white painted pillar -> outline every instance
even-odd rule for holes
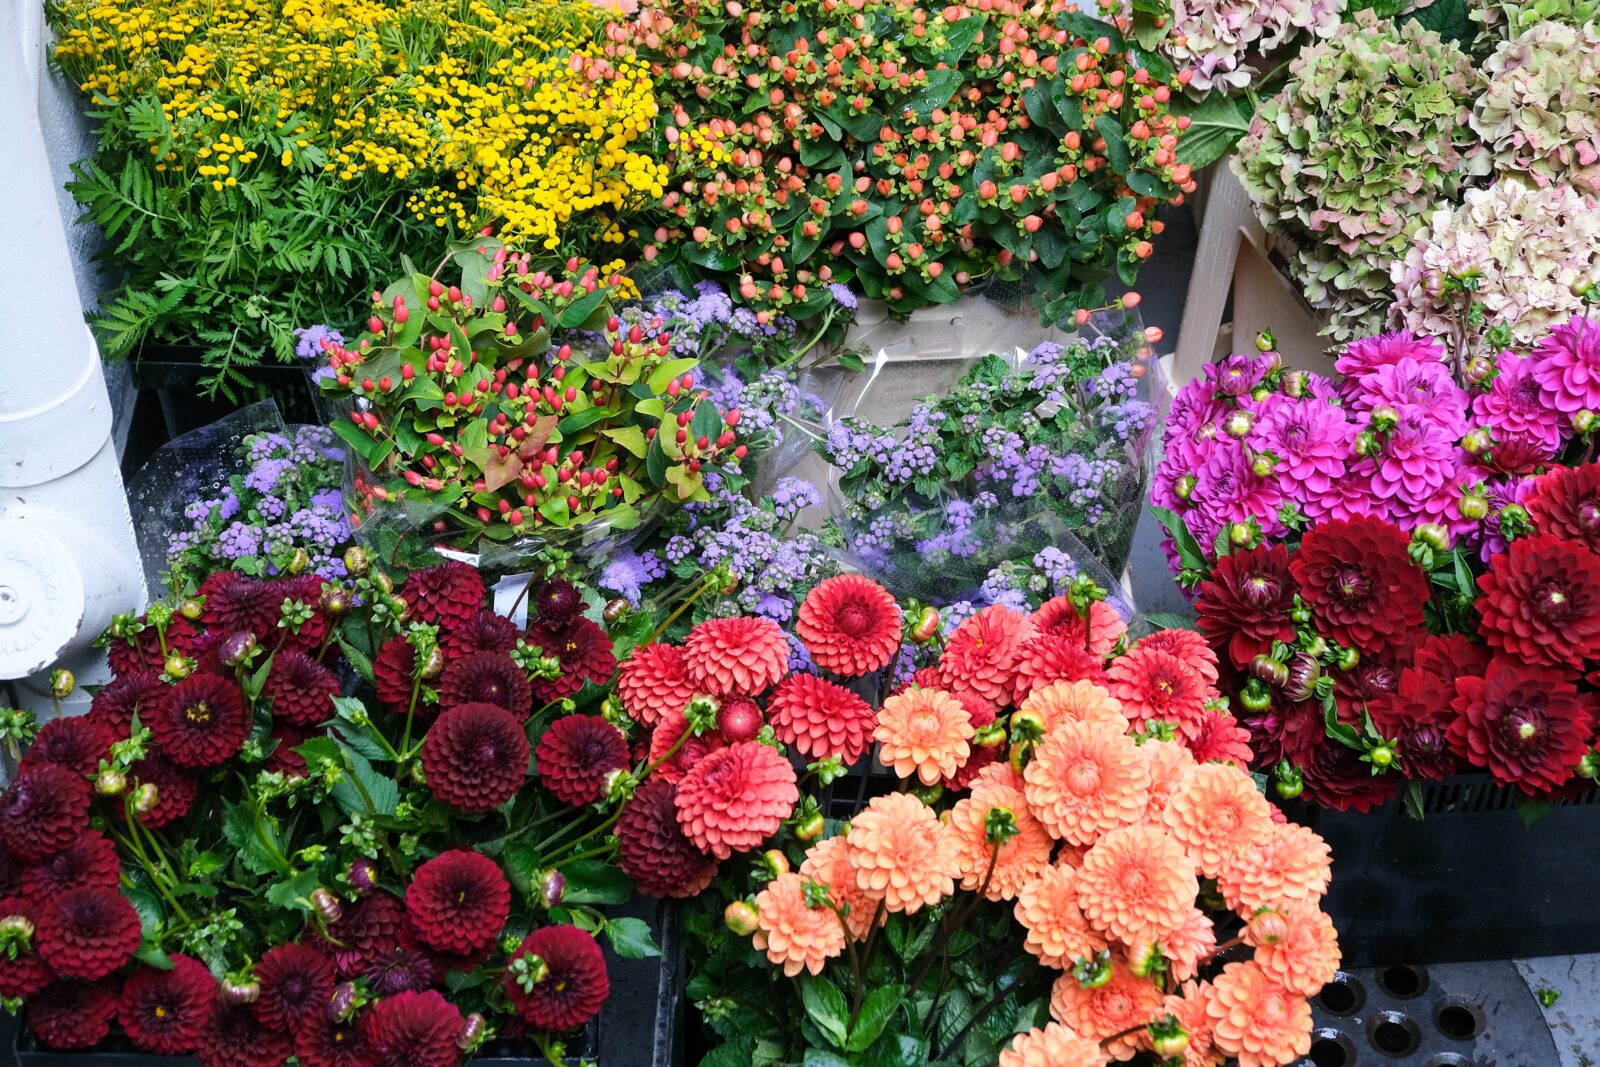
[[[23,680],[24,700],[38,710],[48,707],[48,672],[59,661],[86,684],[107,679],[103,658],[90,644],[116,613],[142,608],[146,596],[142,568],[111,436],[112,410],[96,345],[85,323],[38,108],[45,68],[42,5],[28,0],[0,0],[0,183],[7,205],[0,213],[0,465],[0,680]]]

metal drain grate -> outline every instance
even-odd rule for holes
[[[1314,1032],[1310,1054],[1295,1067],[1553,1067],[1559,1062],[1555,1045],[1536,1000],[1510,961],[1426,966],[1399,965],[1342,972],[1313,1000]]]

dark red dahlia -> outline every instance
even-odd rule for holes
[[[161,828],[187,814],[198,791],[199,783],[192,773],[176,764],[160,752],[152,751],[132,766],[128,779],[136,785],[149,783],[155,786],[157,793],[156,807],[142,815],[142,821],[150,827]]]
[[[306,772],[306,762],[303,755],[295,750],[312,735],[312,730],[287,724],[276,726],[268,739],[275,744],[264,763],[267,770],[295,777],[304,777]]]
[[[1463,677],[1457,681],[1457,695],[1452,705],[1457,717],[1448,726],[1448,741],[1458,756],[1476,766],[1488,769],[1498,785],[1513,785],[1534,796],[1562,786],[1572,777],[1574,767],[1588,750],[1594,734],[1594,707],[1592,695],[1579,692],[1572,679],[1563,671],[1509,656],[1495,657],[1483,678]]]
[[[90,1049],[106,1039],[118,1010],[118,998],[114,991],[100,984],[77,981],[58,981],[49,985],[27,1001],[27,1019],[30,1028],[45,1047],[61,1050]]]
[[[528,935],[508,966],[505,987],[518,1014],[525,1020],[542,1031],[561,1032],[577,1028],[596,1015],[610,991],[609,980],[601,950],[591,935],[573,926],[558,925],[539,928]],[[532,975],[519,974],[516,960],[542,959],[544,974],[540,981],[532,981]]]
[[[13,896],[24,895],[23,882],[25,865],[0,842],[0,898]]]
[[[197,672],[175,685],[169,700],[145,722],[163,753],[175,763],[188,768],[204,768],[218,765],[238,753],[249,733],[250,723],[238,686],[232,681],[217,675]]]
[[[1438,691],[1444,706],[1454,698],[1454,680],[1461,675],[1483,675],[1494,655],[1487,646],[1459,634],[1444,635],[1428,635],[1416,646],[1410,666],[1420,674],[1430,676],[1433,687]]]
[[[209,631],[225,633],[250,632],[260,640],[277,637],[286,592],[276,582],[248,577],[232,570],[211,574],[200,586],[199,595],[205,598],[202,619]]]
[[[184,1055],[193,1052],[216,992],[216,982],[203,964],[190,957],[179,954],[170,956],[173,967],[167,971],[141,965],[124,983],[118,1013],[122,1027],[137,1049],[160,1055]]]
[[[89,886],[116,890],[120,876],[120,864],[114,844],[97,830],[86,830],[64,850],[26,870],[22,877],[23,892],[33,899],[44,902],[72,889]]]
[[[0,843],[20,860],[30,863],[40,862],[67,848],[86,827],[91,797],[90,786],[83,776],[54,764],[41,764],[19,775],[0,797]]]
[[[525,639],[528,644],[540,648],[545,655],[560,659],[563,674],[555,680],[534,679],[532,684],[534,698],[542,704],[578,693],[585,681],[602,684],[608,680],[615,669],[616,662],[611,639],[599,625],[580,615],[573,618],[563,627],[551,627],[541,623],[529,629]]]
[[[496,863],[480,853],[464,849],[448,850],[417,868],[406,894],[406,911],[417,939],[433,950],[455,956],[471,956],[493,945],[504,927],[510,909],[510,886]]]
[[[1275,641],[1293,642],[1296,633],[1289,615],[1297,588],[1290,572],[1288,549],[1282,544],[1261,545],[1250,549],[1232,552],[1218,559],[1210,578],[1201,584],[1196,605],[1199,628],[1237,666],[1243,668],[1257,655],[1267,652]]]
[[[482,610],[486,591],[482,578],[476,568],[457,562],[449,561],[436,566],[411,572],[398,592],[410,607],[413,620],[436,624],[446,629],[454,629],[466,623]]]
[[[507,802],[520,789],[528,770],[530,746],[521,723],[510,712],[491,704],[466,702],[443,712],[426,735],[421,756],[429,790],[443,802],[461,811],[475,813],[492,811]]]
[[[405,715],[411,703],[415,686],[416,668],[415,649],[403,635],[384,642],[373,662],[375,686],[379,699],[391,713]],[[418,712],[423,710],[419,701]]]
[[[1396,690],[1369,702],[1366,706],[1375,728],[1386,740],[1394,740],[1399,772],[1408,778],[1443,779],[1456,770],[1456,759],[1449,746],[1446,733],[1452,714],[1450,708],[1455,695],[1453,681],[1446,688],[1435,675],[1407,667],[1401,672]]]
[[[1406,640],[1421,624],[1428,593],[1426,577],[1408,555],[1408,536],[1394,525],[1365,515],[1324,522],[1308,531],[1290,564],[1290,570],[1321,634],[1343,645],[1371,652]]]
[[[564,578],[556,577],[543,583],[535,596],[533,606],[538,622],[553,629],[563,628],[575,616],[583,610],[584,604],[581,594],[575,585]]]
[[[696,895],[709,885],[717,870],[717,861],[698,850],[683,832],[677,817],[675,784],[654,777],[640,785],[623,809],[616,825],[619,865],[641,891],[652,896],[682,898]]]
[[[377,892],[343,904],[341,918],[328,926],[329,942],[316,937],[316,945],[332,957],[340,979],[357,977],[376,954],[389,945],[396,943],[413,943],[405,906],[400,899],[386,892]]]
[[[95,721],[86,716],[72,716],[53,719],[42,727],[21,762],[21,769],[25,771],[41,763],[57,764],[85,776],[96,774],[101,760],[107,756],[113,738]]]
[[[436,977],[436,968],[427,953],[416,947],[397,943],[370,953],[364,975],[371,992],[378,996],[389,996],[406,991],[422,991],[432,986]]]
[[[1583,542],[1592,550],[1600,552],[1600,465],[1584,464],[1575,468],[1562,468],[1540,477],[1523,503],[1539,533]]]
[[[228,1003],[219,996],[213,999],[197,1037],[196,1051],[201,1067],[280,1067],[292,1053],[291,1035],[289,1031],[264,1024],[258,1020],[249,1005]]]
[[[327,956],[311,946],[300,943],[287,943],[265,952],[256,965],[255,976],[260,988],[259,996],[251,1006],[254,1016],[264,1026],[286,1034],[296,1033],[312,1019],[325,1012],[335,984],[334,966]]]
[[[1581,668],[1585,659],[1600,658],[1600,557],[1579,543],[1548,534],[1515,540],[1506,551],[1491,558],[1488,572],[1478,579],[1480,594],[1476,602],[1481,621],[1479,629],[1489,646],[1534,663]]]
[[[118,739],[127,738],[133,717],[137,714],[142,722],[152,714],[151,709],[170,697],[170,688],[154,674],[142,670],[117,677],[93,696],[87,717]]]
[[[1371,764],[1362,761],[1357,751],[1329,739],[1325,739],[1310,750],[1302,765],[1304,780],[1304,795],[1315,804],[1337,810],[1352,810],[1364,812],[1380,806],[1396,794],[1398,779],[1393,773],[1373,775]]]
[[[196,630],[183,616],[174,615],[167,625],[165,633],[165,653],[156,628],[145,620],[145,627],[137,633],[125,638],[113,639],[107,648],[108,664],[118,677],[139,673],[159,674],[163,672],[166,658],[168,654],[187,655],[193,653],[196,637]]]
[[[25,936],[19,931],[0,932],[0,998],[27,998],[37,993],[52,981],[53,973],[38,952],[37,926],[40,912],[38,902],[20,897],[0,899],[0,920],[24,920],[34,932]]]
[[[333,672],[305,652],[286,647],[276,653],[262,689],[262,696],[269,701],[274,718],[295,725],[307,727],[318,725],[334,717],[333,698],[339,695],[339,682]]]
[[[439,680],[438,688],[441,707],[445,709],[469,703],[488,703],[507,710],[523,721],[531,711],[533,692],[526,673],[504,653],[482,652],[448,661]]]
[[[96,886],[87,886],[69,890],[40,905],[37,930],[39,954],[56,974],[62,977],[93,981],[105,977],[129,961],[139,946],[141,938],[140,918],[131,902],[115,889]]]
[[[327,634],[329,619],[321,608],[324,587],[329,584],[320,576],[313,574],[304,574],[276,580],[273,584],[276,589],[281,621],[283,604],[297,602],[311,609],[311,616],[295,629],[279,625],[275,638],[281,636],[285,646],[312,652],[321,646]]]
[[[324,1012],[312,1019],[294,1038],[294,1051],[301,1067],[375,1067],[376,1059],[367,1039],[366,1028],[361,1021],[354,1019],[342,1022],[328,1019]]]
[[[1356,722],[1363,708],[1397,690],[1401,671],[1408,658],[1400,649],[1389,647],[1362,657],[1353,670],[1334,672],[1335,694],[1340,716],[1347,721]]]
[[[522,633],[516,624],[509,619],[492,611],[480,611],[459,627],[442,633],[440,637],[441,645],[448,659],[480,652],[507,653],[514,649]]]
[[[464,1022],[460,1012],[437,992],[430,990],[423,992],[403,992],[381,1000],[367,1009],[363,1017],[363,1027],[374,1067],[456,1067],[462,1057],[456,1042]]]
[[[616,728],[597,715],[568,715],[555,720],[541,738],[536,754],[537,770],[541,781],[557,799],[575,806],[593,803],[605,795],[608,775],[628,767],[629,755],[625,739]]]
[[[1249,731],[1249,746],[1256,755],[1258,766],[1269,767],[1286,760],[1291,763],[1303,762],[1317,748],[1330,743],[1326,735],[1324,712],[1319,702],[1314,700],[1294,703],[1275,698],[1273,705],[1264,712],[1244,712],[1238,722]]]

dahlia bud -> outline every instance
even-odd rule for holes
[[[631,608],[631,604],[625,598],[616,598],[606,603],[602,613],[602,618],[607,625],[614,625],[624,617]]]
[[[910,635],[913,642],[919,645],[925,645],[929,642],[938,634],[940,627],[940,615],[937,609],[931,606],[927,606],[922,609],[911,629]]]
[[[1384,404],[1379,404],[1372,409],[1370,413],[1371,426],[1376,432],[1385,433],[1392,430],[1399,420],[1400,414],[1392,405]]]
[[[1463,376],[1469,385],[1481,385],[1489,381],[1495,374],[1497,369],[1493,361],[1482,355],[1477,355],[1468,360],[1463,370]]]
[[[164,660],[163,667],[164,673],[174,679],[182,679],[187,677],[191,672],[188,661],[180,655],[174,654],[169,656]]]
[[[411,776],[414,782],[420,786],[426,786],[427,782],[427,774],[422,764],[419,762],[412,765],[411,772]]]
[[[610,800],[626,800],[632,796],[635,783],[633,777],[629,772],[619,769],[613,769],[605,774],[602,780],[603,795]]]
[[[1571,420],[1574,431],[1582,436],[1590,433],[1596,428],[1597,420],[1596,413],[1588,409],[1581,409],[1572,415]]]
[[[1288,924],[1284,916],[1279,912],[1270,908],[1263,908],[1252,917],[1247,924],[1245,932],[1246,939],[1252,946],[1275,945],[1285,940],[1289,934]]]
[[[159,793],[155,784],[147,782],[141,784],[133,794],[133,809],[137,815],[147,815],[157,807],[159,800]]]
[[[1304,652],[1319,660],[1328,653],[1329,645],[1325,638],[1320,635],[1314,635],[1303,643]]]
[[[1249,523],[1234,522],[1229,525],[1228,530],[1230,543],[1236,547],[1249,547],[1255,542],[1255,531]]]
[[[1240,693],[1240,703],[1249,712],[1264,712],[1272,706],[1272,696],[1270,688],[1261,678],[1253,677],[1246,682]]]
[[[1099,989],[1109,983],[1112,977],[1112,966],[1109,951],[1103,950],[1092,957],[1086,958],[1080,957],[1075,959],[1070,972],[1082,989]]]
[[[347,573],[354,577],[361,577],[367,572],[369,565],[369,558],[365,550],[358,546],[352,546],[343,554],[343,560]]]
[[[1336,662],[1338,669],[1346,672],[1354,670],[1361,663],[1361,656],[1358,648],[1352,647],[1341,647],[1338,651]]]
[[[790,871],[791,866],[787,856],[779,849],[774,848],[762,853],[762,865],[769,877],[775,879]]]
[[[203,604],[196,598],[186,598],[179,602],[178,612],[187,620],[194,621],[199,619],[203,613]]]
[[[329,1019],[335,1022],[342,1022],[348,1020],[360,1005],[357,990],[353,983],[345,982],[335,987],[330,997],[327,1012]]]
[[[383,592],[386,596],[393,595],[394,589],[394,582],[391,576],[385,572],[374,572],[371,580],[376,587]]]
[[[755,933],[759,926],[757,911],[748,903],[741,900],[730,903],[724,910],[724,923],[730,931],[740,936],[749,936]]]
[[[1250,661],[1249,668],[1251,675],[1275,687],[1284,687],[1290,681],[1290,672],[1287,665],[1264,654],[1258,654]]]
[[[94,788],[97,794],[103,797],[114,797],[120,795],[126,787],[126,778],[122,773],[114,769],[107,769],[96,776]]]
[[[535,987],[547,979],[549,972],[548,964],[538,955],[529,954],[516,957],[507,967],[517,984],[525,991],[531,992]]]
[[[1223,428],[1228,435],[1237,439],[1243,439],[1251,433],[1254,427],[1256,419],[1254,412],[1246,410],[1235,410],[1224,421]]]
[[[1370,761],[1374,767],[1385,769],[1393,765],[1396,755],[1393,748],[1385,744],[1372,747],[1367,754]]]
[[[1036,710],[1020,710],[1013,713],[1009,718],[1010,736],[1013,742],[1030,743],[1041,740],[1044,736],[1045,726],[1042,717]]]
[[[239,980],[229,977],[223,979],[220,985],[220,995],[225,1002],[236,1005],[250,1004],[257,1001],[261,991],[259,983],[252,980]]]
[[[825,821],[820,812],[812,812],[799,822],[795,830],[795,835],[798,840],[807,842],[817,839],[822,833],[825,827]]]
[[[1178,478],[1174,485],[1174,493],[1180,499],[1186,501],[1190,499],[1197,483],[1196,475],[1186,473]]]
[[[938,783],[926,786],[917,781],[910,786],[909,792],[929,806],[935,805],[943,795],[943,786]]]
[[[423,662],[419,675],[421,678],[430,680],[436,678],[441,674],[445,664],[445,658],[442,648],[435,644],[429,651]]]
[[[1270,328],[1261,330],[1255,337],[1254,342],[1255,346],[1259,351],[1264,353],[1275,350],[1276,345],[1275,338]]]
[[[1291,621],[1300,626],[1308,625],[1311,621],[1311,615],[1310,610],[1302,605],[1298,604],[1291,608],[1289,614]]]
[[[18,914],[11,914],[0,918],[0,945],[11,943],[19,943],[25,947],[31,940],[35,932],[34,924],[25,916]]]
[[[1424,523],[1415,528],[1412,535],[1414,541],[1425,545],[1438,552],[1444,552],[1450,550],[1450,538],[1448,529],[1441,524],[1433,523]]]
[[[1488,512],[1488,503],[1481,495],[1467,494],[1462,496],[1458,502],[1458,510],[1462,517],[1470,521],[1478,521],[1484,519]]]
[[[695,694],[686,707],[686,716],[696,735],[703,734],[715,727],[721,703],[717,697],[707,694]]]
[[[324,586],[319,598],[319,604],[324,613],[335,618],[342,617],[350,611],[352,605],[349,593],[344,587],[331,583]]]
[[[296,575],[303,573],[310,566],[310,556],[304,548],[297,548],[291,557],[286,568],[288,573]]]
[[[565,876],[559,870],[551,870],[546,872],[540,883],[540,892],[539,897],[541,906],[548,910],[560,906],[564,898],[566,886]]]
[[[311,892],[309,900],[328,924],[338,922],[342,915],[342,909],[338,900],[329,890],[319,887]]]
[[[1376,455],[1380,452],[1382,447],[1376,435],[1369,429],[1363,429],[1356,436],[1353,443],[1353,449],[1356,455],[1365,457]]]
[[[246,664],[256,650],[257,644],[254,634],[250,632],[239,632],[228,636],[223,642],[218,651],[219,660],[226,666],[236,668]]]
[[[1275,348],[1262,353],[1262,362],[1265,368],[1264,377],[1280,372],[1283,366],[1283,357]]]
[[[1309,653],[1304,651],[1294,653],[1290,658],[1285,671],[1287,677],[1283,686],[1285,698],[1296,703],[1310,699],[1321,676],[1321,669],[1317,658]]]
[[[973,739],[973,744],[978,747],[992,748],[1004,743],[1006,736],[1005,730],[997,723],[991,723],[977,730]]]
[[[1167,1060],[1181,1058],[1189,1047],[1191,1041],[1190,1036],[1174,1016],[1168,1015],[1162,1020],[1149,1024],[1150,1046],[1157,1056]]]
[[[1600,753],[1592,749],[1582,757],[1577,766],[1577,774],[1581,777],[1587,778],[1591,780],[1600,781]]]
[[[58,668],[52,671],[50,678],[50,689],[53,697],[58,700],[64,699],[72,694],[75,688],[75,678],[72,672],[63,668]]]
[[[377,873],[375,864],[370,860],[363,858],[358,858],[351,863],[347,871],[347,881],[352,891],[358,896],[364,895],[377,888]]]
[[[1291,370],[1282,375],[1280,382],[1280,386],[1284,394],[1291,398],[1298,399],[1304,396],[1309,384],[1309,379],[1305,372],[1298,370]]]
[[[1580,274],[1575,276],[1569,286],[1569,291],[1574,297],[1583,298],[1596,286],[1594,281],[1588,274]]]
[[[1134,945],[1129,951],[1127,961],[1130,970],[1140,978],[1153,978],[1164,969],[1166,962],[1157,943],[1153,941],[1143,941]]]
[[[1252,471],[1256,476],[1264,478],[1269,477],[1277,467],[1277,459],[1271,452],[1257,454],[1252,461]]]
[[[1303,772],[1299,767],[1285,762],[1280,762],[1274,772],[1274,786],[1279,797],[1290,801],[1300,796],[1303,791],[1304,783]]]
[[[486,1029],[485,1018],[479,1013],[474,1012],[467,1015],[463,1021],[461,1029],[456,1038],[456,1045],[462,1052],[472,1052],[482,1040]]]
[[[1422,275],[1422,286],[1425,293],[1431,298],[1435,300],[1442,296],[1445,290],[1446,284],[1444,275],[1436,269],[1431,268],[1424,271]]]
[[[1495,443],[1490,432],[1486,427],[1477,427],[1465,434],[1461,441],[1461,448],[1470,455],[1477,456],[1489,451]]]

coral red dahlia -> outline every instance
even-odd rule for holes
[[[531,712],[533,690],[527,676],[506,653],[482,652],[461,657],[448,661],[438,683],[440,706],[446,709],[468,703],[491,704],[507,710],[522,720]]]
[[[1428,592],[1426,577],[1409,557],[1407,535],[1391,524],[1365,515],[1324,522],[1307,532],[1289,568],[1321,634],[1344,645],[1370,652],[1405,642],[1421,625]]]
[[[107,756],[112,739],[100,724],[86,715],[54,718],[40,729],[21,762],[20,769],[26,771],[32,766],[43,763],[54,763],[86,776],[95,774],[101,760]]]
[[[1022,649],[1035,635],[1035,628],[1028,618],[1002,605],[992,605],[963,621],[950,638],[938,665],[943,689],[953,692],[970,690],[985,700],[998,705],[1010,701],[1016,684],[1018,658]]]
[[[49,1048],[63,1050],[87,1049],[96,1046],[108,1036],[111,1022],[117,1015],[118,999],[114,992],[99,984],[79,981],[59,981],[51,984],[27,1001],[27,1023],[43,1045]]]
[[[724,748],[726,744],[718,731],[693,736],[691,726],[683,712],[674,712],[665,717],[651,733],[648,754],[649,764],[655,767],[653,775],[669,782],[680,783],[687,772],[709,754]],[[692,736],[683,738],[687,732]]]
[[[608,681],[616,666],[613,644],[603,628],[580,614],[558,627],[541,622],[530,629],[525,639],[528,644],[539,647],[546,655],[560,659],[562,674],[556,679],[532,679],[534,699],[545,704],[577,693],[586,681],[598,684]]]
[[[1507,656],[1494,659],[1483,678],[1463,677],[1457,681],[1457,695],[1452,705],[1457,715],[1447,728],[1450,745],[1459,756],[1476,766],[1487,768],[1498,785],[1514,785],[1530,794],[1545,793],[1566,783],[1579,760],[1588,752],[1594,732],[1594,697],[1577,689],[1565,672]]]
[[[1523,502],[1538,533],[1584,542],[1591,550],[1600,551],[1600,464],[1585,463],[1577,467],[1555,470],[1537,479],[1531,492]]]
[[[1104,686],[1108,681],[1102,656],[1084,649],[1082,639],[1075,640],[1053,632],[1042,633],[1023,644],[1016,659],[1016,683],[1014,700],[1019,703],[1035,690],[1056,681],[1074,681],[1083,680]]]
[[[545,973],[541,980],[525,986],[509,963],[504,986],[514,1007],[522,1018],[541,1030],[560,1032],[576,1029],[597,1014],[610,991],[609,980],[601,950],[591,935],[571,925],[554,925],[536,929],[526,937],[512,961],[536,958],[543,962]]]
[[[1085,641],[1085,626],[1083,617],[1066,596],[1057,596],[1044,603],[1029,619],[1038,633],[1054,634],[1087,648],[1089,652],[1102,657],[1108,656],[1126,631],[1126,624],[1115,608],[1104,602],[1091,602],[1089,617],[1090,637]]]
[[[635,649],[623,666],[619,675],[617,691],[628,714],[641,725],[652,727],[668,714],[682,713],[695,693],[695,687],[688,677],[686,655],[681,647],[657,643]]]
[[[1200,630],[1238,667],[1245,667],[1255,655],[1267,653],[1274,641],[1295,641],[1295,630],[1289,615],[1297,588],[1290,573],[1288,549],[1280,543],[1227,553],[1218,559],[1209,580],[1201,584],[1196,605]]]
[[[788,672],[789,644],[777,623],[765,618],[742,616],[705,620],[691,629],[684,644],[687,677],[698,691],[716,696],[758,695],[775,684]]]
[[[700,851],[685,835],[678,821],[676,804],[677,788],[669,781],[653,778],[640,785],[624,807],[616,825],[619,865],[640,890],[652,896],[682,898],[695,896],[709,885],[717,870],[717,862]]]
[[[772,694],[768,707],[770,722],[778,739],[814,761],[839,756],[845,764],[852,764],[863,755],[871,743],[877,719],[872,708],[857,695],[842,687],[811,674],[793,674],[783,680]]]
[[[713,752],[691,768],[679,785],[676,803],[683,831],[698,848],[723,860],[734,852],[751,850],[772,834],[791,813],[798,798],[797,780],[792,765],[771,747],[749,741]]]
[[[628,767],[629,754],[626,742],[617,728],[596,715],[568,715],[555,720],[540,740],[536,755],[538,773],[542,782],[557,799],[572,805],[583,805],[595,802],[605,795],[608,775]]]
[[[140,919],[132,904],[115,889],[96,886],[87,886],[69,890],[40,905],[37,930],[39,954],[55,973],[61,977],[93,981],[105,977],[129,961],[141,943]]]
[[[530,747],[521,723],[513,713],[488,703],[464,703],[443,712],[427,733],[422,748],[422,763],[429,789],[438,799],[462,812],[477,813],[492,811],[508,801],[522,785],[527,772]]]
[[[476,568],[454,561],[448,561],[436,566],[411,572],[399,590],[400,595],[410,607],[412,619],[439,625],[445,629],[454,629],[471,621],[482,609],[486,590],[482,579]]]
[[[334,966],[327,956],[308,945],[292,942],[268,950],[261,956],[256,966],[255,977],[261,989],[256,1001],[250,1006],[256,1019],[264,1026],[288,1034],[297,1033],[312,1020],[325,1012],[335,984]]]
[[[1489,571],[1478,579],[1480,594],[1476,602],[1481,621],[1479,631],[1490,646],[1537,663],[1581,668],[1584,660],[1600,657],[1600,557],[1580,544],[1547,534],[1517,540],[1490,560]]]
[[[88,829],[63,851],[25,871],[22,881],[24,892],[33,899],[45,902],[69,890],[86,886],[117,889],[120,877],[120,863],[113,843],[98,831]]]
[[[208,673],[196,673],[174,685],[170,700],[160,706],[144,723],[165,755],[175,763],[188,768],[204,768],[218,765],[238,753],[248,735],[250,723],[238,686],[230,680]]]
[[[1123,712],[1135,727],[1142,729],[1152,721],[1164,721],[1188,735],[1200,725],[1200,720],[1208,714],[1206,705],[1215,695],[1204,683],[1200,675],[1174,654],[1154,648],[1149,648],[1141,643],[1124,655],[1113,660],[1109,669],[1111,693],[1121,702]]]
[[[274,717],[299,726],[313,726],[325,722],[334,716],[332,701],[339,693],[339,683],[333,672],[303,651],[286,648],[276,653],[262,689],[262,696],[269,700]]]
[[[857,574],[831,576],[813,588],[799,607],[795,631],[818,667],[845,676],[856,677],[887,666],[900,648],[903,626],[902,614],[893,596],[878,583]]]
[[[41,910],[38,902],[20,897],[0,899],[0,920],[23,920],[33,932],[25,935],[13,929],[0,935],[0,998],[27,998],[37,993],[52,981],[52,972],[38,952],[38,922]]]
[[[0,796],[0,843],[18,859],[25,862],[40,862],[67,848],[86,825],[91,796],[89,784],[83,777],[68,769],[54,764],[41,764],[19,775]]]
[[[372,1067],[456,1067],[462,1057],[455,1041],[463,1025],[461,1013],[435,990],[422,992],[405,992],[380,1000],[368,1009],[363,1019]]]
[[[188,956],[176,954],[169,957],[173,965],[168,971],[142,965],[124,982],[118,1013],[122,1028],[137,1048],[159,1055],[185,1055],[195,1050],[200,1029],[205,1021],[216,992],[216,982],[203,964]]]
[[[454,848],[417,867],[406,893],[406,911],[417,939],[433,950],[456,956],[470,956],[492,946],[503,929],[510,910],[510,887],[496,862],[475,851]]]

